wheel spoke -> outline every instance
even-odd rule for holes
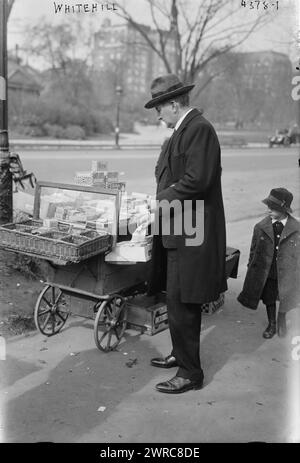
[[[42,329],[43,331],[46,327],[49,321],[49,319],[51,315],[51,314],[50,312],[47,316],[47,317],[42,327]]]
[[[114,316],[115,317],[117,313],[118,309],[117,303],[117,299],[115,297],[112,301],[112,312]]]
[[[59,300],[63,293],[61,290],[60,292],[55,300],[55,304],[57,304]]]
[[[52,304],[48,301],[44,295],[42,296],[42,300],[44,300],[49,307],[52,308]]]
[[[66,318],[63,317],[59,311],[57,311],[57,314],[60,319],[64,322],[67,320],[67,316]]]
[[[39,317],[45,315],[45,314],[50,312],[51,311],[50,307],[49,309],[47,309],[43,311],[38,313],[38,315]]]
[[[101,344],[101,343],[105,337],[109,332],[110,330],[109,329],[105,331],[101,337],[99,341],[99,344]]]
[[[124,304],[122,304],[118,309],[116,314],[116,318],[118,319],[124,307]]]
[[[52,314],[52,333],[56,332],[55,331],[55,327],[56,321],[55,316],[56,315]]]
[[[105,308],[108,315],[111,320],[113,318],[113,314],[110,306],[109,303]]]
[[[66,314],[67,317],[69,315],[69,311],[67,310],[63,310],[59,308],[58,310],[57,308],[57,312],[61,313],[62,314]]]
[[[99,321],[98,324],[98,326],[108,326],[108,323],[104,321]]]
[[[110,330],[109,333],[107,345],[108,348],[110,348],[111,344],[112,334],[112,330]]]
[[[51,289],[52,291],[52,301],[54,305],[55,302],[55,288],[53,285]]]
[[[112,328],[114,329],[117,339],[120,340],[120,337],[118,332],[117,327]]]

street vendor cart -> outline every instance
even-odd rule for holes
[[[121,340],[127,325],[137,325],[145,323],[136,321],[144,317],[135,317],[137,306],[132,302],[135,297],[146,293],[151,255],[151,237],[147,237],[144,242],[136,244],[130,243],[130,237],[120,233],[121,227],[120,213],[121,193],[117,190],[88,186],[71,185],[46,182],[38,182],[35,189],[33,217],[28,219],[7,224],[0,227],[0,247],[7,250],[46,260],[48,264],[48,279],[37,300],[34,311],[35,326],[43,335],[50,336],[59,333],[65,324],[71,312],[67,301],[70,296],[93,302],[94,338],[97,347],[102,351],[106,352],[116,349]],[[151,317],[152,328],[149,335],[168,327],[166,304],[158,298],[153,306],[144,308]],[[226,262],[227,277],[237,277],[239,251],[233,248],[228,248]],[[124,259],[113,261],[108,258],[122,242],[129,253],[137,256],[136,261]],[[208,311],[208,305],[202,309]],[[214,301],[214,308],[219,303]]]

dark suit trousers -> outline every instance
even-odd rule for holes
[[[200,357],[200,342],[201,320],[201,304],[190,304],[181,302],[180,294],[179,271],[177,249],[166,249],[168,255],[167,264],[167,304],[169,327],[173,346],[172,353],[175,357],[179,367],[177,375],[186,378],[197,381],[203,379],[203,372],[201,368]]]

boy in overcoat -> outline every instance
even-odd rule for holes
[[[268,216],[255,225],[251,245],[247,271],[242,292],[238,297],[238,302],[251,309],[256,309],[261,299],[265,305],[269,323],[263,334],[264,339],[270,339],[277,333],[279,337],[283,337],[287,334],[286,319],[286,313],[297,305],[300,300],[299,290],[300,272],[300,224],[291,214],[292,210],[290,206],[293,198],[293,194],[284,188],[274,188],[263,202],[268,206]],[[279,310],[276,324],[276,303],[279,299]]]
[[[169,128],[174,128],[173,136],[164,145],[155,170],[157,185],[156,201],[170,204],[174,201],[180,202],[184,216],[188,200],[192,206],[192,212],[196,214],[199,203],[204,204],[202,223],[204,232],[202,241],[192,246],[187,244],[185,230],[180,234],[175,234],[171,224],[171,232],[154,235],[152,257],[152,277],[149,283],[149,295],[166,288],[169,326],[172,342],[172,351],[167,357],[151,359],[152,366],[163,368],[179,367],[176,375],[169,380],[156,385],[156,389],[161,392],[175,394],[202,387],[204,377],[199,356],[202,303],[216,300],[227,288],[226,275],[226,249],[225,220],[221,184],[221,156],[219,142],[215,131],[210,122],[206,120],[198,110],[190,106],[188,93],[195,85],[184,85],[176,75],[168,74],[153,80],[151,88],[152,98],[144,107],[155,108],[159,120],[163,120]]]

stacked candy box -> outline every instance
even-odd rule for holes
[[[76,172],[74,180],[77,185],[97,186],[105,188],[114,189],[122,191],[125,191],[126,183],[124,182],[120,182],[119,177],[124,174],[117,171],[109,171],[108,169],[107,162],[97,160],[92,161],[91,171],[84,171]]]

